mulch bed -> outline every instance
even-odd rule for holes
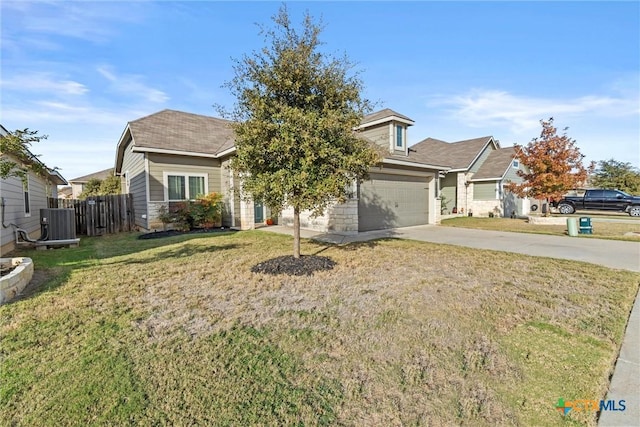
[[[151,239],[162,238],[181,235],[190,234],[214,233],[221,232],[229,232],[236,231],[229,228],[222,227],[220,228],[198,228],[188,231],[169,230],[165,231],[156,231],[140,235],[137,239]]]
[[[252,267],[251,271],[255,273],[260,273],[274,275],[279,275],[302,276],[304,275],[311,276],[315,271],[332,270],[337,263],[331,259],[323,256],[302,256],[297,259],[290,255],[267,260]]]

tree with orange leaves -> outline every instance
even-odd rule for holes
[[[588,175],[594,168],[593,163],[586,169],[582,162],[584,156],[580,153],[575,140],[569,137],[564,133],[558,136],[557,129],[553,124],[553,117],[548,120],[541,120],[542,130],[539,138],[535,138],[525,146],[516,145],[517,156],[522,165],[526,167],[525,171],[518,171],[518,175],[525,181],[519,184],[511,182],[506,188],[520,197],[531,197],[536,199],[559,200],[568,191],[585,185]]]

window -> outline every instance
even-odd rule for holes
[[[512,165],[513,168],[518,169],[519,167],[519,161],[517,160],[513,160]]]
[[[29,184],[29,176],[27,173],[22,180],[23,184],[24,203],[24,207],[25,217],[29,217],[30,215],[30,205]]]
[[[207,174],[195,174],[165,173],[165,184],[166,192],[165,196],[168,201],[192,200],[197,198],[198,196],[208,194],[207,181]]]
[[[403,149],[404,145],[403,134],[403,126],[397,124],[396,129],[396,149]]]

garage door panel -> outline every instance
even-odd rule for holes
[[[364,231],[424,224],[428,223],[428,183],[425,177],[419,177],[384,174],[371,174],[370,180],[361,184],[359,202],[359,230]]]

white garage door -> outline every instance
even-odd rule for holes
[[[429,198],[428,183],[426,177],[419,177],[374,173],[370,175],[370,180],[365,182],[360,185],[358,213],[359,231],[366,231],[424,224],[428,224]]]

